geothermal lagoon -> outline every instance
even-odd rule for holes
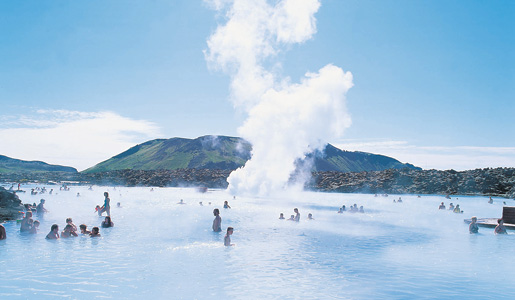
[[[41,218],[39,234],[33,235],[20,233],[17,222],[6,222],[7,240],[0,241],[0,299],[296,299],[513,299],[515,295],[515,279],[511,275],[514,265],[510,250],[515,247],[515,232],[509,231],[509,235],[495,236],[491,228],[480,227],[479,235],[471,235],[463,219],[475,215],[479,217],[501,217],[504,200],[509,205],[515,205],[513,200],[494,198],[494,204],[487,204],[488,197],[453,196],[450,201],[442,196],[390,195],[386,197],[367,194],[349,194],[302,192],[291,192],[260,198],[237,196],[236,200],[224,190],[210,190],[203,194],[192,188],[168,188],[116,187],[71,187],[71,191],[59,191],[53,195],[30,195],[30,186],[21,186],[27,193],[19,194],[24,203],[38,203],[41,198],[46,199],[46,207],[50,212]],[[101,229],[102,238],[79,237],[49,241],[44,238],[55,222],[63,230],[66,217],[72,217],[75,225],[99,226],[103,219],[95,213],[94,206],[103,204],[103,191],[110,192],[114,228]],[[229,226],[236,228],[232,237],[233,247],[223,247],[224,233],[214,233],[211,229],[214,208],[220,208],[223,231]],[[441,201],[457,203],[465,212],[461,214],[437,210]],[[339,206],[364,205],[365,213],[337,213]],[[277,219],[282,211],[288,219],[295,207],[299,208],[301,219],[300,223]],[[232,209],[223,209],[223,201],[229,201]],[[315,220],[307,220],[307,213],[312,213]],[[392,203],[401,196],[404,203]],[[176,204],[183,198],[185,205]]]

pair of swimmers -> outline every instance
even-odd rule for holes
[[[496,234],[507,234],[507,231],[505,225],[504,227],[504,222],[502,218],[497,220],[498,225],[495,227],[494,232]],[[477,222],[477,217],[474,216],[471,218],[471,222],[469,226],[469,232],[472,234],[478,233],[479,229]]]
[[[212,228],[214,232],[220,232],[222,231],[221,226],[221,221],[220,212],[218,208],[215,208],[213,211],[215,218],[213,222]],[[233,233],[234,230],[233,227],[228,227],[227,230],[226,234],[224,238],[224,245],[227,246],[232,246],[235,244],[231,244],[231,240],[230,237]]]

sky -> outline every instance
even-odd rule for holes
[[[239,136],[250,112],[235,103],[231,82],[234,76],[210,63],[208,40],[227,19],[224,13],[213,8],[228,1],[177,0],[121,1],[54,1],[0,1],[0,154],[19,159],[36,160],[86,169],[135,145],[152,139],[178,137],[193,138],[205,135]],[[515,167],[515,38],[515,2],[507,0],[485,1],[347,0],[322,0],[314,16],[317,28],[310,37],[297,43],[283,45],[263,62],[283,82],[300,83],[307,73],[316,72],[331,63],[352,75],[352,86],[346,93],[346,112],[351,120],[340,135],[325,141],[345,150],[383,154],[424,168],[463,170],[488,167]]]

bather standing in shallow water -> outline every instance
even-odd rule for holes
[[[213,211],[215,218],[213,221],[213,223],[212,228],[214,232],[220,232],[222,231],[221,226],[221,220],[222,222],[220,215],[219,209],[215,208]]]
[[[294,208],[294,211],[296,215],[295,214],[294,221],[299,222],[300,220],[300,214],[298,210],[298,208]]]
[[[104,192],[104,198],[105,196],[104,203],[104,204],[102,208],[99,212],[99,216],[100,215],[104,212],[106,212],[109,217],[110,215],[110,201],[109,194],[108,192]]]
[[[501,219],[498,219],[498,225],[495,227],[494,232],[496,234],[507,234],[506,227],[505,228],[504,224],[502,217]]]
[[[231,240],[230,236],[232,235],[234,230],[233,227],[228,227],[227,230],[227,232],[224,238],[224,245],[227,246],[234,246],[234,244],[231,244]]]
[[[477,222],[477,217],[473,216],[471,219],[471,222],[469,226],[469,233],[472,234],[478,233],[479,228]]]

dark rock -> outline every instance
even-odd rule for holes
[[[15,193],[7,191],[4,187],[0,187],[0,221],[11,220],[15,220],[20,216],[20,212],[25,210],[20,199]]]

